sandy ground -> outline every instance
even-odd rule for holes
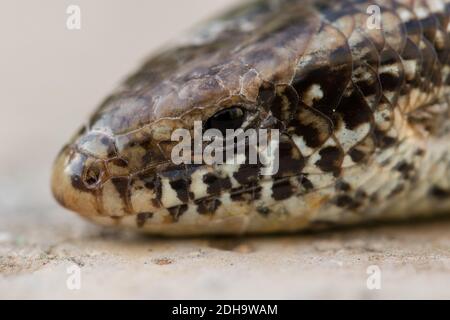
[[[358,229],[309,235],[239,238],[161,239],[103,229],[92,225],[59,207],[52,199],[48,185],[52,160],[60,147],[115,84],[154,48],[200,19],[225,6],[229,0],[203,0],[127,1],[67,1],[51,0],[41,1],[7,0],[2,2],[0,17],[1,58],[0,63],[0,134],[2,138],[0,164],[0,298],[280,298],[450,298],[450,221],[446,220]],[[65,27],[67,4],[79,4],[82,11],[82,30],[69,32]],[[374,265],[381,271],[381,290],[369,290],[367,286],[367,268]],[[80,272],[80,290],[70,290],[70,283],[73,269]]]

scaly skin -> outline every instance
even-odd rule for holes
[[[81,131],[65,146],[56,159],[52,180],[52,192],[62,205],[100,224],[130,227],[149,233],[171,235],[263,233],[302,230],[380,220],[399,219],[450,212],[450,120],[448,102],[450,79],[450,5],[448,0],[350,0],[336,1],[314,0],[263,0],[246,4],[210,22],[151,58],[101,105]],[[195,121],[205,122],[219,111],[236,105],[246,111],[242,128],[275,128],[281,131],[279,172],[273,176],[261,176],[261,165],[232,164],[173,165],[170,155],[176,142],[171,142],[171,133],[178,128],[192,129]],[[381,29],[374,28],[367,8],[375,3],[381,8]]]

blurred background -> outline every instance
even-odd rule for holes
[[[94,0],[2,0],[0,6],[0,175],[0,298],[307,298],[414,298],[427,297],[450,298],[450,246],[449,223],[434,222],[409,226],[393,226],[314,235],[228,239],[158,239],[105,230],[91,225],[59,207],[52,198],[49,189],[49,178],[53,159],[61,147],[101,101],[124,77],[136,68],[152,51],[190,27],[239,1],[235,0]],[[372,265],[380,266],[384,280],[382,290],[368,290],[367,285],[367,268]],[[67,288],[67,268],[73,265],[81,267],[83,279],[80,291]],[[81,10],[81,30],[67,30],[68,5],[78,5]]]

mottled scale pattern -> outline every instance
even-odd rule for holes
[[[436,215],[450,212],[450,114],[448,100],[450,92],[450,0],[260,0],[243,4],[185,34],[150,58],[103,102],[90,119],[62,150],[56,160],[52,180],[53,194],[62,205],[100,224],[133,228],[153,234],[186,235],[261,233],[295,231],[379,221]],[[177,143],[170,139],[175,129],[184,128],[194,133],[194,121],[205,123],[219,111],[236,105],[246,111],[242,129],[280,129],[279,145],[269,136],[274,147],[270,152],[258,143],[247,141],[245,151],[237,155],[241,162],[176,164],[171,161],[171,152]],[[279,170],[274,176],[262,175],[263,170],[272,165],[275,150],[280,154]],[[267,160],[266,164],[249,164],[250,149]],[[375,5],[380,9],[379,28],[369,7]],[[205,142],[197,146],[203,151]]]

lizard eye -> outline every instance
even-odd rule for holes
[[[245,117],[245,110],[240,107],[232,107],[219,111],[208,119],[205,125],[205,130],[212,129],[217,129],[221,131],[224,136],[226,133],[226,129],[231,129],[235,130],[241,127],[244,121]]]

